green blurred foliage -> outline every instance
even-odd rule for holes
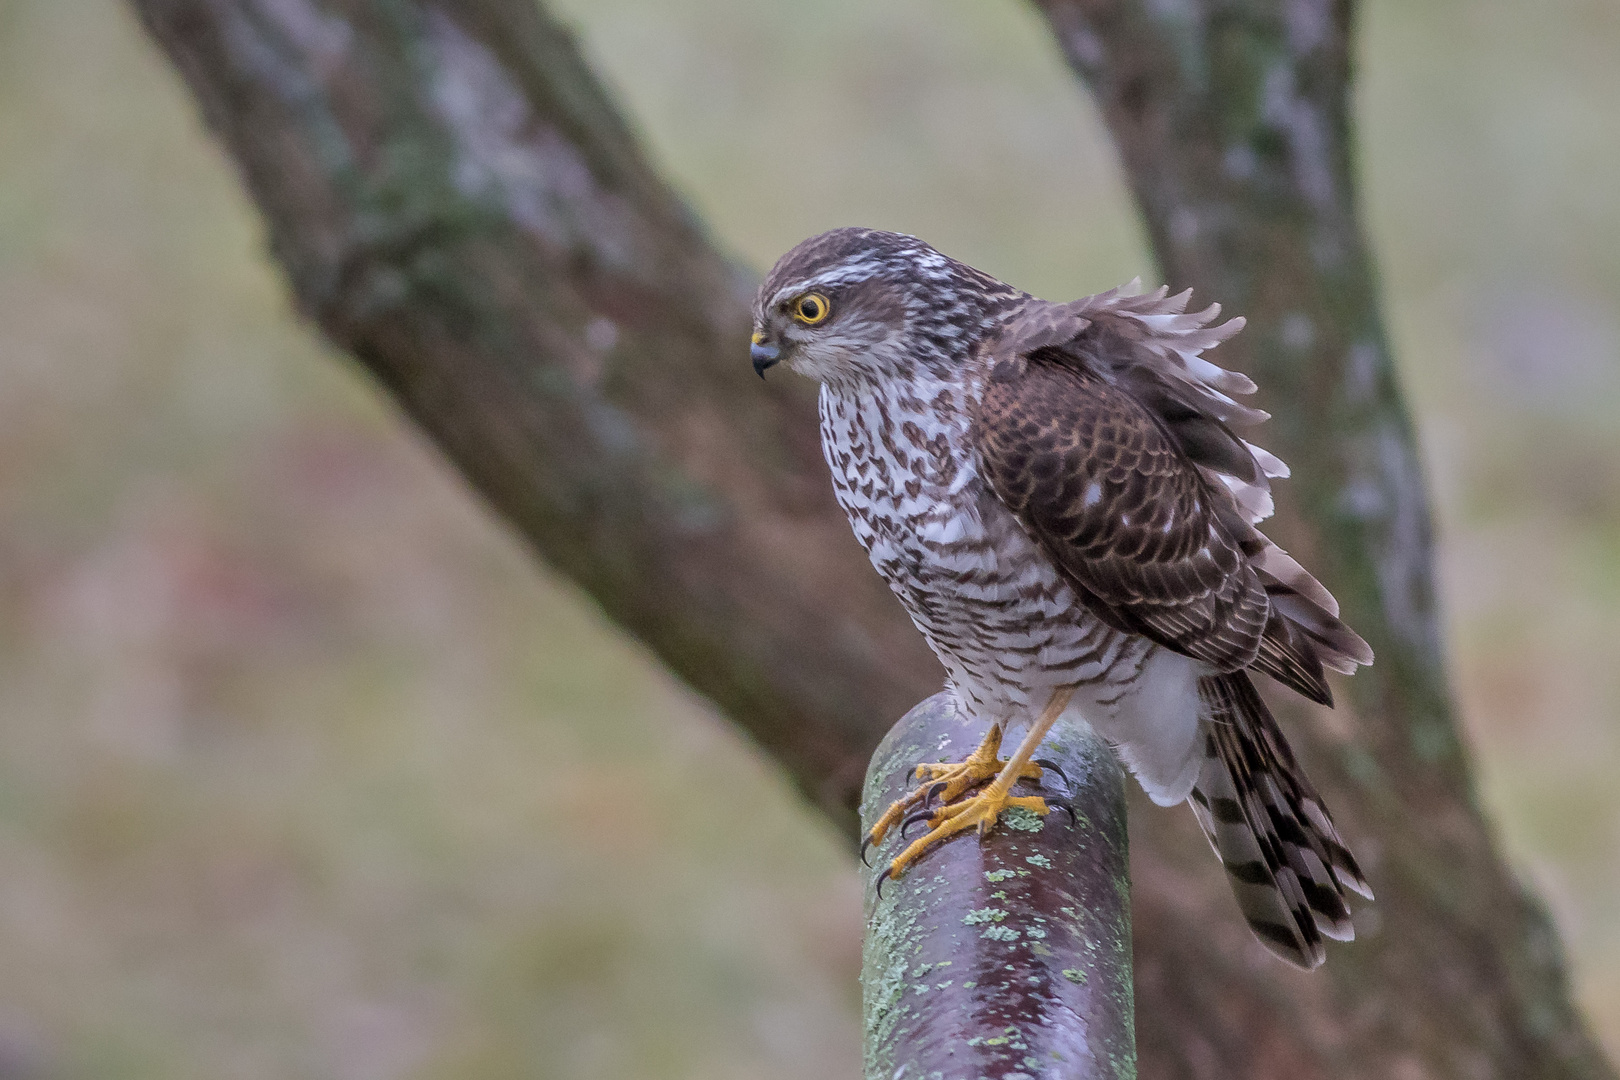
[[[791,796],[769,764],[531,558],[361,376],[292,316],[251,208],[178,84],[125,10],[110,0],[0,0],[0,971],[0,1077],[622,1078],[855,1076],[859,887],[840,840]],[[1620,9],[1607,0],[1375,2],[1364,9],[1359,98],[1365,194],[1394,332],[1437,486],[1447,618],[1483,792],[1515,858],[1548,898],[1565,933],[1582,999],[1613,1049],[1620,1047],[1620,419]],[[1006,0],[842,0],[806,7],[775,0],[570,0],[562,6],[664,166],[728,246],[760,268],[808,232],[848,222],[904,229],[1043,295],[1069,298],[1151,271],[1106,137],[1029,9]]]

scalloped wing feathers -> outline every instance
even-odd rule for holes
[[[1270,480],[1289,473],[1280,459],[1238,437],[1231,428],[1261,423],[1268,415],[1232,400],[1256,388],[1247,377],[1218,367],[1200,355],[1242,329],[1242,318],[1215,325],[1219,305],[1187,314],[1190,290],[1171,296],[1165,288],[1133,297],[1118,289],[1062,305],[1032,300],[989,345],[989,374],[972,434],[989,485],[1078,586],[1099,618],[1229,672],[1253,666],[1319,703],[1332,703],[1323,666],[1347,673],[1373,660],[1366,643],[1338,619],[1338,603],[1319,582],[1253,526],[1272,512]]]
[[[1108,622],[1227,671],[1246,667],[1256,659],[1270,608],[1264,587],[1226,527],[1207,484],[1145,410],[1116,387],[1086,370],[1052,363],[1039,354],[1022,364],[998,364],[984,391],[974,435],[987,483],[1080,588],[1093,611]]]

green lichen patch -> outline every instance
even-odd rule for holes
[[[986,880],[992,883],[998,883],[1007,880],[1016,876],[1017,871],[1009,868],[983,872]]]
[[[1041,831],[1044,827],[1045,819],[1040,815],[1020,806],[1015,806],[1003,811],[1000,816],[1000,821],[1013,829],[1032,833]]]
[[[1073,983],[1078,984],[1085,984],[1087,980],[1086,973],[1080,969],[1071,968],[1067,969],[1063,969],[1061,973],[1064,978]]]
[[[1048,869],[1052,868],[1052,864],[1049,858],[1040,854],[1025,856],[1025,862],[1031,865],[1044,869]]]
[[[1016,940],[1020,937],[1020,931],[1016,928],[998,925],[990,925],[981,932],[980,938],[1009,942]]]
[[[1003,909],[987,907],[971,911],[963,917],[963,922],[968,925],[976,925],[993,922],[998,923],[1004,921],[1008,913]]]

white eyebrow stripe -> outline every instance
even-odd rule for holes
[[[885,263],[882,255],[874,250],[860,253],[809,278],[796,281],[778,289],[770,298],[767,307],[774,307],[789,298],[819,287],[826,287],[869,279],[884,267]]]
[[[805,287],[825,286],[853,281],[863,280],[872,276],[884,266],[884,260],[876,252],[867,252],[851,258],[826,270],[805,282]]]
[[[805,285],[801,283],[795,283],[780,289],[770,297],[765,306],[767,310],[773,309],[790,297],[796,295],[804,289]]]

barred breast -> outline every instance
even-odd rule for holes
[[[856,536],[944,666],[960,703],[976,718],[1018,723],[1043,704],[1054,686],[1080,684],[1093,719],[1129,690],[1155,647],[1145,639],[1116,631],[1090,614],[1060,572],[981,479],[970,449],[971,388],[919,381],[902,391],[824,384],[820,399],[821,437],[836,493]]]

